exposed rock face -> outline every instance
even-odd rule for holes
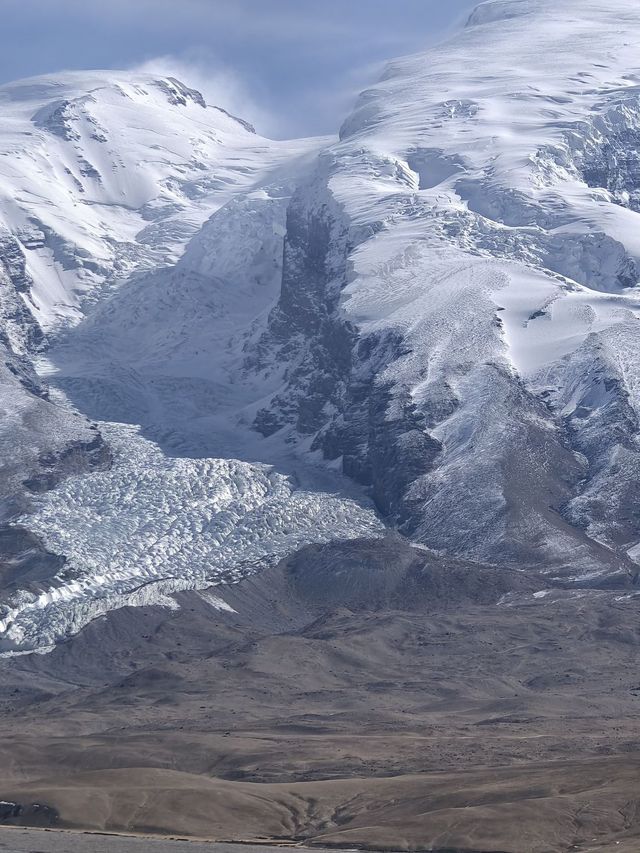
[[[300,435],[314,435],[325,422],[329,408],[336,405],[344,395],[345,380],[351,369],[353,332],[339,312],[340,294],[346,283],[346,261],[349,235],[339,208],[331,194],[320,184],[318,188],[312,184],[297,191],[287,211],[282,282],[279,302],[269,317],[269,326],[245,364],[248,370],[263,370],[270,364],[284,362],[287,366],[286,376],[287,393],[275,396],[268,407],[258,411],[255,421],[256,429],[267,437],[292,421]],[[313,205],[308,204],[310,193],[313,197]],[[320,170],[329,174],[323,163]]]
[[[27,269],[25,254],[18,240],[8,232],[0,229],[0,396],[3,413],[0,423],[0,446],[2,450],[0,465],[0,523],[12,518],[25,501],[25,490],[36,491],[51,488],[63,477],[70,473],[107,467],[110,463],[108,450],[99,434],[84,418],[52,401],[46,384],[37,376],[32,360],[47,343],[42,329],[28,306],[33,280]]]
[[[315,443],[329,459],[341,457],[344,472],[364,485],[369,486],[379,508],[391,522],[410,533],[414,522],[412,502],[408,493],[410,486],[433,467],[436,458],[443,446],[429,434],[426,414],[418,409],[408,393],[404,393],[379,377],[379,373],[396,359],[402,356],[402,341],[393,333],[378,335],[373,334],[360,340],[354,351],[354,362],[342,401],[342,409],[318,436]]]
[[[26,258],[17,239],[0,225],[0,340],[4,346],[11,350],[17,355],[36,348],[42,343],[43,333],[36,320],[21,297],[22,294],[29,294],[33,282],[26,269]]]
[[[271,363],[285,363],[285,391],[274,396],[268,406],[257,411],[254,427],[267,437],[290,425],[302,436],[313,436],[312,449],[320,449],[328,460],[342,459],[344,473],[370,488],[380,510],[395,523],[407,522],[411,512],[404,506],[406,490],[419,474],[427,472],[440,446],[424,429],[424,417],[408,397],[399,402],[390,382],[380,377],[384,370],[404,355],[402,337],[392,329],[362,337],[341,309],[341,295],[349,280],[349,257],[363,241],[380,227],[377,223],[361,232],[351,227],[348,218],[327,187],[336,163],[325,157],[311,183],[297,191],[287,213],[282,286],[279,302],[269,317],[268,327],[244,365],[248,371],[263,370]]]
[[[606,189],[616,203],[626,206],[635,212],[640,211],[640,101],[635,92],[631,97],[623,97],[620,102],[588,122],[581,123],[567,139],[568,146],[573,149],[575,162],[586,184],[591,187]]]
[[[96,434],[93,439],[86,441],[72,441],[67,444],[62,451],[45,453],[40,456],[38,461],[42,471],[24,481],[25,485],[29,491],[36,493],[53,489],[65,477],[95,471],[101,471],[108,470],[112,463],[112,452],[95,426]]]

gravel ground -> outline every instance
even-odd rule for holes
[[[122,836],[62,831],[0,828],[0,853],[282,853],[283,847],[244,845]]]

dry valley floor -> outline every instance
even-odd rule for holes
[[[3,687],[0,714],[0,805],[5,823],[234,840],[284,840],[316,845],[400,849],[518,853],[601,850],[637,850],[640,844],[640,682],[638,659],[640,601],[631,584],[613,589],[540,588],[540,577],[442,559],[391,536],[384,540],[311,547],[235,586],[177,594],[181,609],[129,608],[102,617],[52,653],[2,659],[0,666]]]

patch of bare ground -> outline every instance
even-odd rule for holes
[[[216,590],[236,612],[216,610],[205,594],[180,593],[180,609],[145,608],[121,610],[95,622],[51,654],[0,661],[0,798],[18,808],[5,822],[33,823],[33,805],[46,806],[51,826],[249,841],[293,841],[311,845],[406,850],[524,853],[640,849],[640,681],[638,660],[640,602],[631,589],[551,589],[545,597],[533,595],[542,586],[535,576],[441,560],[393,537],[384,542],[315,547],[237,586]]]

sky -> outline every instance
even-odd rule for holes
[[[0,30],[0,83],[34,75],[64,70],[137,68],[180,77],[186,83],[202,90],[209,100],[253,122],[262,134],[280,138],[335,133],[360,90],[377,80],[386,59],[420,50],[442,39],[463,21],[476,0],[0,0],[2,23]]]

